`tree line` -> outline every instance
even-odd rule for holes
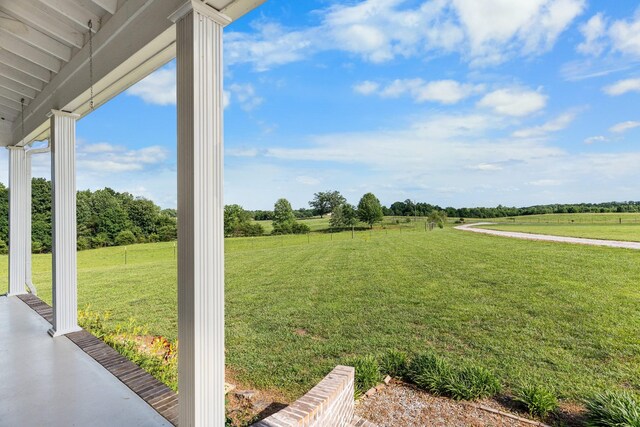
[[[120,193],[108,188],[94,191],[86,190],[77,192],[77,246],[78,250],[117,245],[175,240],[177,236],[177,217],[175,209],[162,209],[150,200],[127,193]],[[52,239],[51,182],[43,178],[33,178],[32,183],[32,253],[43,253],[51,251]],[[8,240],[8,188],[0,182],[0,252],[6,253]]]

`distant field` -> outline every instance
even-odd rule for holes
[[[462,232],[449,228],[426,233],[417,224],[415,228],[374,230],[349,233],[226,239],[226,333],[227,363],[240,380],[262,389],[277,389],[293,400],[307,390],[338,363],[344,363],[350,356],[381,352],[391,347],[412,352],[430,348],[456,361],[473,361],[495,371],[508,385],[527,380],[555,387],[561,395],[575,399],[588,396],[597,389],[622,387],[640,390],[640,312],[640,265],[636,251],[517,240]],[[94,311],[111,311],[114,321],[125,321],[131,317],[148,324],[151,332],[175,339],[177,332],[176,293],[176,269],[172,242],[129,246],[124,266],[124,248],[118,247],[79,252],[79,306],[91,305]],[[42,298],[51,303],[51,255],[38,255],[34,257],[34,278]],[[0,258],[0,292],[6,291],[6,255]]]
[[[384,227],[393,229],[394,228],[421,228],[423,229],[426,218],[422,217],[393,217],[389,216],[384,218],[382,222],[375,225],[374,228],[380,228]],[[328,231],[330,228],[330,217],[326,216],[323,218],[314,218],[297,220],[300,222],[307,224],[310,228],[312,232],[317,232]],[[268,220],[261,221],[255,221],[262,225],[265,231],[265,234],[270,234],[273,229],[272,221]],[[359,228],[369,228],[365,223],[360,223],[356,226]]]
[[[573,223],[569,224],[565,223],[556,223],[524,224],[520,223],[512,224],[499,224],[479,226],[479,227],[497,230],[512,231],[551,235],[589,238],[640,242],[640,223],[624,223],[620,224],[614,223]]]
[[[488,218],[487,221],[496,222],[540,223],[623,223],[621,224],[629,223],[640,224],[640,213],[579,213],[577,214],[557,214],[531,215],[503,218]]]

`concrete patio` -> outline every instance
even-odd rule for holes
[[[46,332],[52,325],[18,298],[1,296],[0,304],[0,364],[3,368],[0,384],[0,424],[8,426],[34,426],[38,425],[57,426],[87,425],[96,426],[168,426],[172,425],[134,392],[64,335],[53,340]]]

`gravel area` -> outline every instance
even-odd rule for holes
[[[477,228],[473,227],[480,225],[491,225],[496,223],[484,222],[479,223],[469,224],[454,227],[459,230],[514,238],[530,240],[545,241],[567,243],[620,248],[640,250],[640,242],[633,242],[610,240],[606,240],[558,236],[519,232],[515,232]]]
[[[359,401],[356,406],[356,414],[375,423],[380,427],[433,427],[437,426],[448,427],[483,427],[487,426],[498,427],[531,427],[536,424],[527,423],[508,417],[492,413],[465,402],[458,402],[448,398],[437,397],[406,384],[393,382],[372,396]],[[494,401],[487,400],[475,403],[475,405],[482,404],[507,413],[509,411]]]

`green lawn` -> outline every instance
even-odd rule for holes
[[[494,222],[539,223],[555,223],[553,224],[572,223],[592,224],[607,223],[640,224],[640,213],[584,213],[570,214],[559,214],[529,215],[513,217],[499,218],[490,218],[485,220]]]
[[[583,223],[575,223],[569,224],[565,223],[557,224],[553,223],[529,224],[519,224],[498,224],[478,226],[481,228],[486,228],[498,230],[515,231],[551,235],[600,239],[605,239],[640,242],[640,224],[630,223],[626,224],[606,223],[597,223],[593,224]]]
[[[419,226],[413,230],[381,230],[358,232],[353,240],[350,233],[232,239],[226,240],[226,332],[227,362],[240,379],[261,388],[278,389],[291,399],[300,396],[337,364],[354,355],[380,352],[390,347],[415,352],[429,348],[452,359],[473,361],[495,371],[509,385],[526,379],[556,387],[563,396],[580,399],[601,388],[629,387],[640,391],[640,264],[637,251],[526,241],[458,231],[450,228],[425,233]],[[129,247],[125,267],[123,247],[79,252],[79,306],[91,304],[94,310],[111,310],[115,320],[125,320],[131,316],[149,325],[151,332],[176,338],[176,276],[172,242]],[[34,256],[34,282],[39,285],[40,296],[50,303],[50,255]],[[0,293],[6,288],[6,257],[0,258]]]

